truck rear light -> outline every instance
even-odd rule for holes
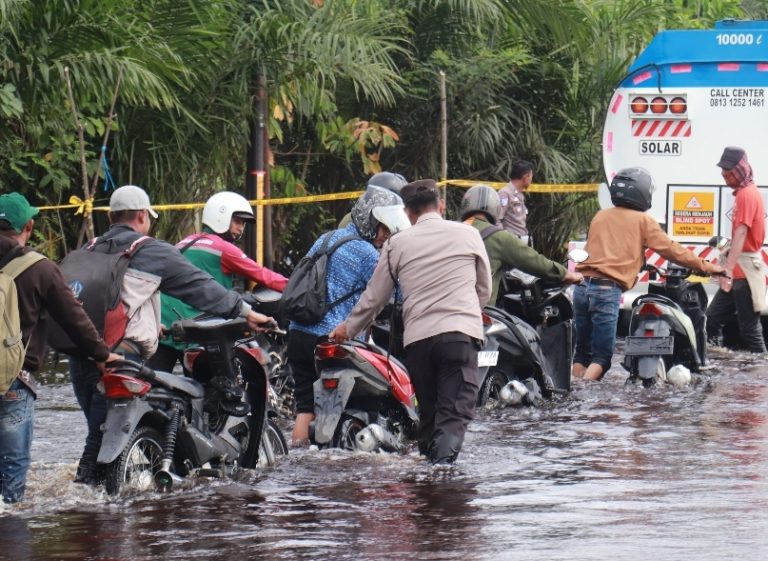
[[[343,359],[349,357],[349,352],[338,344],[329,342],[327,343],[321,343],[316,346],[315,353],[315,357],[318,359]]]
[[[632,100],[630,107],[632,112],[635,113],[642,114],[648,112],[649,105],[647,99],[643,97],[637,97]]]
[[[687,103],[685,99],[681,97],[674,97],[670,102],[669,107],[670,113],[678,115],[683,114],[687,111]]]
[[[326,390],[335,390],[338,388],[339,380],[338,378],[323,378],[322,381],[323,388]]]
[[[662,316],[663,312],[660,307],[653,303],[645,303],[638,309],[638,315],[642,316],[647,315]]]
[[[97,388],[109,399],[129,399],[135,397],[142,396],[149,392],[151,388],[151,384],[143,380],[120,374],[108,373],[102,376],[101,381],[97,384]]]
[[[655,114],[664,114],[667,110],[667,102],[665,98],[661,97],[656,97],[651,101],[650,106],[651,112]]]

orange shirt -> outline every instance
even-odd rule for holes
[[[713,266],[676,242],[670,239],[653,218],[644,212],[621,207],[616,207],[599,211],[593,219],[590,225],[586,247],[589,256],[587,260],[577,265],[575,269],[585,275],[611,279],[617,281],[625,291],[634,286],[644,261],[645,248],[651,248],[669,260],[699,272],[710,272]]]
[[[738,226],[742,224],[747,225],[747,234],[742,252],[759,252],[764,242],[765,234],[765,216],[763,199],[761,194],[753,182],[745,187],[736,190],[733,210],[732,225],[732,236]],[[740,266],[736,265],[733,272],[733,278],[744,280],[745,276]]]

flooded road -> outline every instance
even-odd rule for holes
[[[51,375],[39,396],[28,498],[21,508],[0,507],[0,560],[230,560],[234,559],[297,560],[323,559],[374,561],[391,559],[460,560],[717,560],[762,561],[768,557],[768,359],[714,350],[709,380],[689,389],[624,387],[624,373],[616,365],[602,383],[579,384],[568,398],[541,408],[485,412],[472,424],[459,463],[450,469],[429,469],[417,456],[395,456],[297,450],[271,471],[250,473],[238,481],[200,481],[166,496],[151,493],[115,500],[96,490],[71,483],[86,430],[66,377]]]

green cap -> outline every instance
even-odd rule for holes
[[[0,228],[5,226],[4,222],[8,224],[17,233],[21,233],[24,226],[28,221],[39,214],[39,210],[35,207],[31,206],[25,197],[19,193],[15,192],[7,194],[0,195]]]

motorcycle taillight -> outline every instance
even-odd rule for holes
[[[145,395],[151,388],[151,384],[143,380],[120,374],[108,373],[103,376],[97,386],[100,391],[109,399],[127,399]]]
[[[338,378],[323,378],[322,381],[323,388],[327,390],[334,390],[338,388],[339,380]]]
[[[491,326],[493,324],[493,320],[492,319],[487,313],[483,312],[482,314],[482,318],[483,324],[485,327]]]
[[[346,349],[335,343],[327,342],[325,343],[321,343],[316,346],[315,353],[315,357],[318,359],[343,359],[349,357],[349,353]]]
[[[648,302],[643,304],[638,311],[638,315],[654,315],[659,317],[663,315],[663,311],[660,307],[653,303]]]

